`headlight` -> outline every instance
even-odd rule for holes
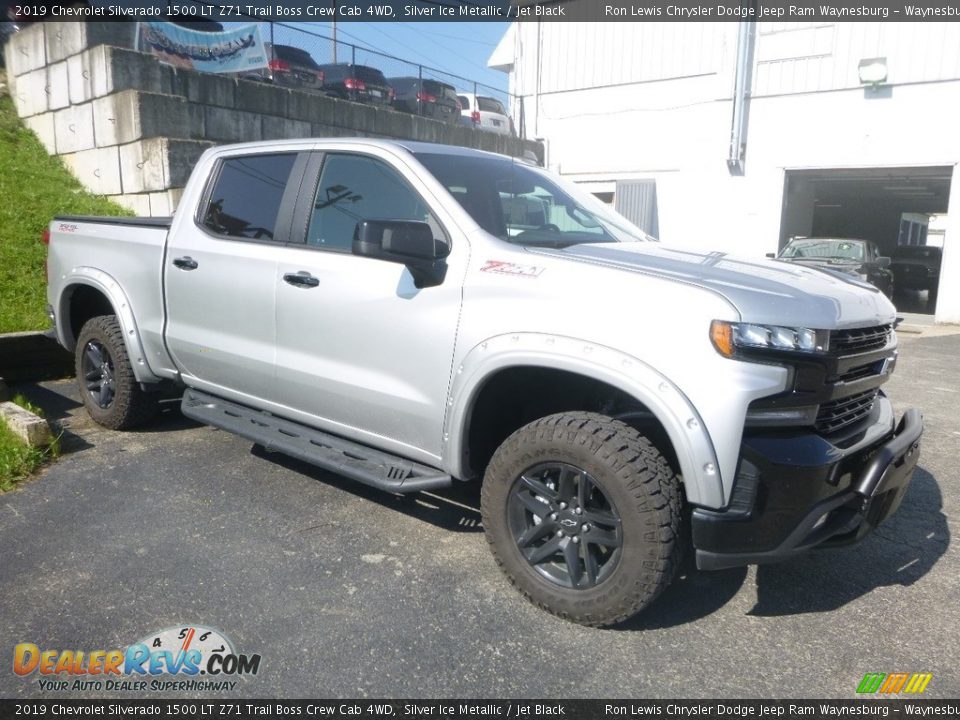
[[[718,352],[726,357],[733,357],[739,348],[791,351],[809,353],[824,352],[827,348],[828,332],[809,329],[714,320],[711,324],[710,333],[711,341]]]

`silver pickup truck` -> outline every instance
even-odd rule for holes
[[[50,225],[48,308],[61,344],[75,353],[77,376],[89,415],[107,428],[128,429],[153,418],[160,398],[181,392],[183,414],[388,492],[409,493],[482,479],[481,508],[486,536],[505,575],[534,603],[558,615],[589,625],[614,625],[648,606],[672,580],[685,547],[692,546],[701,570],[780,560],[812,548],[857,541],[897,510],[918,459],[922,415],[910,409],[898,422],[882,389],[898,357],[894,307],[877,289],[850,276],[773,261],[666,248],[571,184],[523,161],[471,150],[411,142],[337,139],[268,142],[213,148],[198,162],[173,219],[58,217]]]

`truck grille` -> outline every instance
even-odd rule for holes
[[[830,332],[830,351],[836,355],[849,355],[883,348],[889,341],[892,328],[890,324],[857,329],[835,330]]]
[[[867,417],[873,408],[879,390],[875,388],[865,392],[826,403],[821,405],[816,419],[815,428],[820,433],[829,434],[851,425]]]

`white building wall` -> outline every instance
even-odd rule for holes
[[[724,23],[519,23],[512,34],[514,65],[510,76],[511,92],[523,97],[527,135],[546,139],[549,167],[595,190],[611,190],[616,179],[651,178],[656,179],[660,238],[672,244],[759,256],[778,249],[785,172],[790,169],[948,165],[960,164],[960,134],[956,130],[956,109],[960,107],[960,23],[758,23],[743,176],[732,175],[725,164],[729,149],[738,22]],[[887,57],[888,81],[880,93],[866,89],[859,83],[858,62],[873,57]],[[945,251],[944,278],[960,281],[960,208],[954,202],[951,214],[956,247]],[[942,292],[937,320],[960,322],[960,298],[955,309]]]

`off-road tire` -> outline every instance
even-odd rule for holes
[[[115,315],[104,315],[91,318],[84,324],[78,337],[75,353],[75,365],[78,383],[83,403],[92,419],[102,426],[114,430],[127,430],[143,425],[155,417],[160,410],[156,398],[144,392],[135,377],[129,359],[119,323]],[[98,343],[108,352],[112,363],[113,396],[107,407],[101,407],[87,388],[83,358],[90,341]]]
[[[596,413],[572,412],[544,417],[517,430],[497,449],[486,471],[481,492],[481,510],[486,536],[498,564],[512,583],[534,604],[560,617],[588,626],[607,626],[623,622],[649,606],[673,579],[682,555],[683,541],[681,537],[682,500],[679,480],[659,450],[638,431],[621,422]],[[589,588],[562,587],[541,575],[522,554],[508,519],[508,505],[514,485],[528,469],[550,462],[573,465],[589,474],[619,515],[622,538],[619,561],[605,579]]]

